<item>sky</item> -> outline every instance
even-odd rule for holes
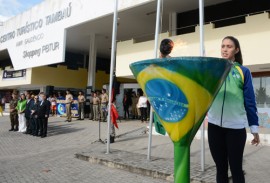
[[[6,21],[8,19],[25,11],[37,4],[38,4],[44,0],[0,0],[0,22]]]

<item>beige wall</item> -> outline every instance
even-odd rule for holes
[[[60,64],[57,68],[51,67],[41,67],[33,68],[32,71],[32,80],[31,85],[48,85],[60,87],[73,88],[85,88],[87,84],[87,71],[86,69],[72,70],[66,68],[66,66],[60,66]]]
[[[270,66],[269,41],[270,43],[270,24],[269,13],[255,15],[246,17],[246,23],[220,28],[214,28],[213,24],[205,25],[205,50],[206,56],[213,57],[220,57],[220,47],[222,38],[229,35],[234,36],[240,41],[244,62],[244,64],[250,67],[252,71],[258,72],[258,64],[265,64]],[[130,77],[132,74],[128,65],[136,61],[154,58],[154,40],[140,43],[135,43],[134,39],[129,41],[119,42],[117,46],[116,69],[116,73],[117,77]],[[199,27],[196,27],[196,32],[172,37],[167,33],[160,35],[159,41],[166,37],[170,37],[175,43],[175,46],[171,56],[175,57],[180,56],[200,56]]]
[[[97,71],[96,74],[95,89],[97,90],[101,90],[103,86],[104,85],[109,83],[109,76],[110,76],[108,73],[107,75],[105,71]]]

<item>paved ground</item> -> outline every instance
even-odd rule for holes
[[[93,164],[73,158],[75,153],[87,151],[91,147],[91,143],[98,139],[98,123],[87,120],[83,121],[74,121],[70,123],[65,123],[63,118],[50,118],[49,125],[49,132],[48,137],[43,139],[15,132],[8,132],[9,126],[9,117],[0,117],[0,183],[10,183],[55,182],[76,182],[80,183],[83,182],[100,183],[104,182],[121,183],[126,183],[130,182],[135,183],[159,183],[167,181],[159,179],[155,179],[124,171]],[[245,151],[244,164],[246,175],[247,183],[264,183],[269,182],[270,174],[269,168],[270,156],[270,146],[263,146],[255,147],[247,144]],[[147,134],[143,134],[143,129],[147,126],[137,121],[122,121],[119,125],[120,129],[116,131],[118,136],[120,134],[125,134],[116,139],[116,143],[111,144],[111,148],[121,151],[127,151],[147,155]],[[158,136],[154,136],[153,141],[152,156],[168,159],[168,162],[173,160],[173,147],[168,137]],[[200,163],[200,140],[194,140],[191,149],[191,163]],[[206,162],[207,166],[214,166],[212,159],[209,153],[208,145],[206,143]],[[107,123],[101,123],[101,139],[105,139]],[[104,144],[104,152],[107,150]]]
[[[76,121],[69,123],[64,123],[62,118],[50,118],[48,137],[43,139],[15,132],[8,132],[9,127],[10,128],[7,117],[0,117],[0,183],[44,183],[48,182],[53,183],[69,183],[73,182],[80,183],[103,183],[108,182],[117,183],[132,183],[136,182],[145,183],[160,183],[165,181],[134,174],[116,169],[108,168],[104,166],[91,164],[74,158],[74,154],[79,151],[80,151],[98,138],[97,122],[88,121]],[[123,133],[132,129],[144,126],[140,124],[139,125],[131,122],[124,122],[120,124],[120,129],[117,133]],[[106,123],[102,123],[103,129],[105,129]]]

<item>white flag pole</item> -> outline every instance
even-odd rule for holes
[[[112,93],[113,77],[115,61],[116,45],[117,26],[118,12],[118,0],[115,0],[115,5],[114,14],[113,23],[112,40],[111,57],[110,75],[109,92],[108,112],[107,121],[108,125],[107,134],[107,150],[106,154],[109,154],[110,152],[110,131],[111,125],[111,113],[112,97]]]
[[[199,17],[200,35],[200,56],[205,56],[204,39],[204,0],[199,0]],[[204,171],[205,171],[205,123],[203,122],[201,126],[201,170]]]
[[[161,4],[161,0],[158,0],[157,3],[156,20],[155,37],[155,43],[154,54],[154,58],[158,58],[158,40],[160,29],[160,18]],[[148,145],[148,149],[147,160],[150,161],[151,157],[152,135],[153,118],[153,109],[151,106],[150,110],[150,114],[149,127],[149,132]]]

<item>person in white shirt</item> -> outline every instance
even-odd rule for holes
[[[147,116],[147,99],[146,97],[142,92],[140,98],[139,96],[138,105],[139,110],[140,108],[141,114],[141,122],[143,122],[141,123],[146,122]]]

